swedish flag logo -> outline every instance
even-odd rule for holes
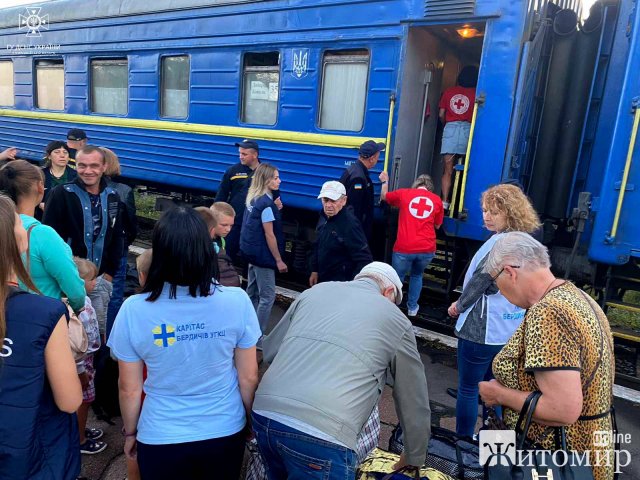
[[[175,327],[171,325],[163,324],[154,328],[152,330],[154,340],[154,344],[160,347],[168,347],[174,344],[176,341]]]

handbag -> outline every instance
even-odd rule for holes
[[[484,469],[479,463],[479,448],[477,443],[471,438],[458,435],[454,432],[440,427],[433,426],[431,432],[426,459],[424,466],[439,471],[457,480],[482,480],[484,476]],[[392,432],[389,444],[389,451],[400,454],[403,450],[402,428],[398,424]]]
[[[535,391],[528,396],[516,424],[516,452],[523,452],[520,457],[523,461],[514,463],[507,453],[508,449],[512,444],[508,444],[504,453],[500,452],[492,453],[485,463],[485,479],[490,480],[594,480],[593,473],[590,465],[582,465],[582,457],[578,458],[576,452],[567,451],[565,427],[554,427],[556,442],[556,450],[539,449],[527,443],[527,435],[532,422],[532,417],[542,392]],[[561,459],[562,465],[557,465],[555,459]],[[558,450],[564,452],[562,455],[557,455]]]
[[[68,335],[71,349],[74,359],[76,362],[84,358],[88,348],[88,336],[82,322],[69,305],[65,303],[67,307],[69,316],[68,327]]]

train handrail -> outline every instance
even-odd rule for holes
[[[640,105],[636,105],[634,116],[634,120],[626,159],[625,166],[619,192],[617,204],[610,236],[611,242],[616,236],[625,195],[630,169],[638,131],[640,123]]]
[[[390,146],[392,129],[394,111],[395,109],[395,103],[396,101],[395,94],[390,94],[390,110],[389,114],[388,127],[386,139],[386,148],[384,164],[383,170],[386,172],[388,167],[388,162],[391,152],[391,144]]]
[[[465,163],[462,176],[462,181],[461,190],[458,209],[456,210],[460,213],[463,212],[466,188],[467,178],[471,158],[470,155],[472,145],[478,109],[479,105],[484,102],[484,95],[479,95],[475,99],[471,125],[470,127],[469,140],[467,146],[465,157]]]

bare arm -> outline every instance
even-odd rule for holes
[[[135,436],[141,408],[141,398],[143,382],[143,361],[130,362],[118,361],[119,367],[119,400],[123,422],[123,426],[126,436],[124,450],[127,457],[132,459],[136,457],[136,445]]]
[[[237,371],[240,391],[247,418],[247,422],[250,423],[252,404],[253,406],[254,396],[258,383],[258,367],[256,359],[256,346],[248,348],[236,348],[234,352],[234,358],[235,366]]]
[[[576,370],[550,370],[546,371],[535,371],[534,375],[542,395],[539,400],[533,416],[535,421],[545,425],[554,426],[570,425],[576,422],[581,413],[583,400],[580,376],[580,372]],[[495,380],[489,382],[480,382],[480,393],[483,400],[488,405],[502,405],[516,411],[521,410],[527,397],[531,392],[524,392],[505,387]]]
[[[262,223],[265,234],[266,241],[270,251],[276,261],[277,266],[279,271],[283,273],[287,271],[287,267],[282,260],[275,235],[273,231],[273,222],[266,222]]]
[[[440,108],[439,111],[439,117],[442,123],[444,124],[446,123],[445,118],[445,110],[444,108]]]
[[[388,192],[388,181],[389,179],[388,174],[386,171],[382,171],[379,176],[380,181],[382,182],[381,186],[380,201],[384,201]]]
[[[68,413],[72,413],[76,412],[82,401],[82,392],[69,342],[69,337],[66,317],[62,316],[53,331],[49,339],[45,348],[45,366],[47,375],[53,394],[54,400],[59,409]]]

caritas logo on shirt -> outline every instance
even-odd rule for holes
[[[408,208],[411,215],[416,218],[421,220],[429,217],[432,213],[434,209],[434,205],[431,199],[425,196],[419,196],[413,198],[409,203]]]

